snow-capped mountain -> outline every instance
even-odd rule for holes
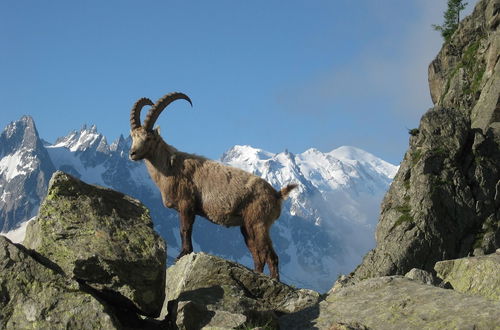
[[[32,118],[24,115],[21,119],[8,125],[0,135],[0,233],[16,228],[22,222],[37,214],[39,205],[45,195],[49,179],[54,171],[54,167],[49,156],[40,139]]]
[[[284,205],[281,218],[273,225],[272,235],[280,255],[282,275],[285,279],[304,287],[327,290],[340,273],[348,273],[361,261],[361,257],[375,245],[374,232],[379,212],[379,204],[398,168],[358,148],[344,146],[327,153],[323,153],[315,149],[310,149],[300,154],[295,155],[287,151],[278,154],[274,154],[247,146],[235,146],[224,154],[220,161],[226,164],[242,168],[265,179],[278,189],[291,182],[299,183],[298,188],[290,194],[290,198]]]
[[[390,164],[362,150],[352,147],[341,147],[325,154],[313,148],[296,155],[287,151],[276,154],[247,146],[235,146],[226,152],[219,161],[246,170],[264,178],[278,189],[291,182],[298,183],[299,187],[293,191],[284,205],[281,217],[272,227],[271,234],[277,252],[280,258],[280,272],[283,281],[302,287],[325,291],[330,288],[338,274],[351,272],[368,250],[374,246],[374,232],[381,200],[397,170],[396,166]],[[0,189],[2,211],[0,218],[0,227],[4,232],[18,227],[36,213],[47,187],[47,181],[55,169],[64,171],[89,183],[107,186],[137,198],[150,208],[156,229],[167,241],[170,265],[180,249],[179,226],[176,212],[163,207],[160,194],[150,178],[143,163],[129,161],[128,156],[131,140],[122,136],[110,145],[94,126],[71,132],[54,143],[43,144],[30,117],[24,117],[7,127],[0,137]],[[195,251],[202,251],[237,261],[253,268],[253,262],[238,228],[225,228],[200,218],[195,222],[193,236]],[[12,203],[4,210],[2,199],[27,201],[23,203]]]

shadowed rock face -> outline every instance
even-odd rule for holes
[[[500,61],[499,0],[483,0],[478,2],[472,15],[463,20],[449,43],[445,44],[429,69],[429,83],[435,107],[429,110],[422,118],[418,130],[412,130],[410,145],[399,170],[382,204],[382,211],[376,233],[377,247],[366,255],[362,263],[352,275],[357,280],[379,276],[404,274],[413,268],[417,268],[433,272],[434,264],[438,261],[494,252],[500,245],[500,151]]]
[[[13,244],[5,236],[0,236],[0,329],[121,329],[120,324],[108,305],[89,294],[79,290],[79,284],[75,281],[67,278],[44,266],[29,254],[22,246]]]
[[[28,226],[24,243],[26,247],[33,249],[54,263],[67,275],[98,291],[106,299],[127,308],[148,316],[157,316],[160,312],[164,297],[166,250],[164,241],[154,232],[148,210],[138,201],[113,190],[86,184],[62,172],[56,172],[50,182],[47,196],[40,208],[38,218]]]

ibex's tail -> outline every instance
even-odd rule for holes
[[[287,186],[281,189],[278,193],[280,199],[285,200],[288,196],[290,192],[298,186],[297,184],[288,184]]]

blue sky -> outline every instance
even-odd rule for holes
[[[396,164],[400,162],[408,145],[408,129],[416,127],[422,114],[431,106],[427,82],[427,66],[440,49],[442,41],[438,32],[432,30],[431,24],[441,23],[446,0],[402,0],[232,1],[130,1],[26,1],[0,1],[0,128],[28,113],[34,118],[41,136],[51,142],[84,124],[95,124],[110,142],[129,131],[129,110],[140,96],[155,100],[170,91],[181,91],[192,97],[194,108],[181,100],[167,108],[157,122],[166,141],[181,150],[217,158],[234,144],[247,144],[273,152],[290,151],[299,154],[312,146],[326,152],[343,145],[356,146]],[[470,0],[466,13],[470,12],[476,1]]]

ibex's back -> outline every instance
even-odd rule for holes
[[[166,95],[155,104],[145,98],[138,100],[131,111],[131,134],[133,141],[130,154],[132,160],[144,159],[151,177],[160,189],[165,206],[176,209],[180,213],[182,248],[179,258],[192,251],[191,232],[196,214],[201,215],[218,224],[226,226],[240,226],[247,245],[252,254],[256,270],[262,272],[266,261],[270,269],[271,276],[279,279],[278,266],[278,258],[273,248],[269,233],[270,226],[280,215],[281,203],[296,186],[292,183],[278,192],[266,181],[245,171],[203,158],[199,156],[180,152],[163,141],[158,131],[151,128],[161,112],[170,102],[179,99],[191,100],[183,93],[172,93]],[[146,118],[144,125],[140,126],[140,109],[146,105],[153,105]]]
[[[266,221],[274,221],[279,217],[281,208],[281,197],[277,191],[266,181],[256,176],[242,170],[211,161],[207,161],[194,173],[193,182],[196,187],[199,194],[203,214],[212,221],[218,224],[226,226],[239,226],[243,225],[243,216],[244,212],[251,212],[250,207],[254,207],[254,204],[260,204],[259,212],[261,217],[270,219]]]

